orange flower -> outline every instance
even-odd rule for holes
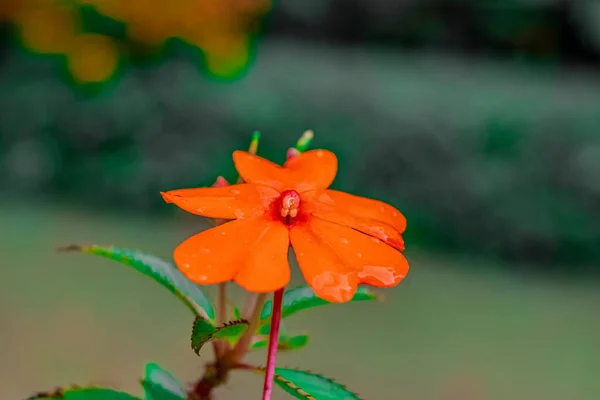
[[[222,187],[174,190],[162,194],[166,202],[175,204],[188,212],[208,217],[234,220],[192,236],[175,249],[174,258],[179,269],[191,280],[200,284],[213,284],[233,280],[250,292],[271,292],[284,287],[289,281],[288,248],[292,246],[301,270],[307,282],[319,297],[332,302],[345,302],[352,298],[359,284],[387,287],[395,286],[405,277],[409,268],[407,261],[401,252],[405,248],[401,234],[406,228],[406,219],[397,209],[383,202],[328,189],[337,172],[337,159],[334,153],[324,150],[312,150],[289,159],[282,167],[256,155],[241,151],[233,152],[233,158],[237,171],[246,183]]]

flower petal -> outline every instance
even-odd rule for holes
[[[181,189],[161,193],[166,202],[175,204],[184,210],[195,214],[213,218],[233,219],[238,218],[250,218],[259,216],[265,213],[272,201],[276,199],[279,195],[277,191],[269,187],[253,184],[240,184],[236,185],[214,188]]]
[[[301,194],[301,199],[306,211],[319,218],[355,229],[368,235],[375,237],[400,250],[404,250],[404,243],[401,234],[406,229],[406,219],[396,208],[386,203],[333,190],[327,190],[323,192],[314,191]]]
[[[258,286],[252,284],[263,279],[272,286],[282,284],[284,274],[280,271],[285,268],[289,269],[287,262],[288,236],[287,228],[280,223],[269,221],[262,218],[254,218],[232,221],[192,236],[177,247],[174,252],[174,259],[177,266],[188,279],[199,284],[213,284],[237,279],[236,274],[247,270],[251,272],[261,268],[257,263],[263,263],[273,270],[275,278],[260,276],[244,272],[241,276],[242,280],[252,287]]]
[[[344,264],[343,260],[318,236],[312,230],[309,223],[294,225],[290,231],[290,240],[301,271],[307,283],[320,298],[332,302],[346,302],[352,298],[358,286],[358,279],[356,271]]]
[[[332,302],[345,302],[352,298],[358,285],[362,283],[380,287],[391,287],[397,285],[407,274],[409,268],[408,263],[403,254],[379,240],[341,225],[314,218],[307,223],[294,225],[291,230],[290,236],[292,245],[301,270],[307,282],[319,297]]]
[[[326,150],[318,149],[305,152],[289,159],[283,166],[290,171],[295,187],[293,188],[300,193],[311,190],[320,189],[325,189],[330,186],[335,178],[337,172],[338,164],[337,158],[334,153]]]
[[[289,172],[282,167],[270,161],[256,155],[243,151],[234,151],[233,156],[234,164],[239,174],[246,182],[268,186],[282,192],[289,182]]]
[[[250,252],[246,254],[246,259],[243,266],[235,277],[235,281],[246,290],[257,293],[273,292],[285,286],[290,281],[290,269],[288,260],[289,238],[289,230],[285,225],[278,221],[271,221],[266,223],[264,230],[256,238],[256,244]]]
[[[237,151],[232,154],[236,168],[241,177],[247,182],[268,186],[280,191],[289,190],[295,190],[301,193],[307,191],[327,188],[333,181],[337,172],[337,159],[334,153],[326,150],[311,150],[289,159],[282,167],[263,158],[243,151]]]

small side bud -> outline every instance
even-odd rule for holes
[[[218,176],[212,187],[217,188],[225,187],[230,185],[228,181],[222,176]]]
[[[248,152],[252,154],[257,154],[260,137],[261,135],[259,131],[255,131],[254,133],[253,131],[251,142],[249,147]]]
[[[299,152],[303,152],[306,151],[314,137],[314,133],[312,130],[309,130],[305,131],[297,142],[295,147]]]
[[[301,154],[296,148],[289,148],[287,152],[286,159],[288,160]]]

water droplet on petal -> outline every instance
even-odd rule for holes
[[[221,231],[220,234],[220,235],[225,236],[226,234],[226,232],[225,231]]]
[[[200,207],[199,207],[195,210],[200,213],[204,212],[204,208]]]
[[[349,242],[347,238],[341,238],[339,239],[341,243],[346,244],[350,243]]]
[[[316,157],[322,158],[324,156],[324,152],[319,150],[320,151],[317,151],[316,155],[318,156]]]
[[[201,251],[206,254],[207,254],[211,253],[211,249],[206,248],[202,248]]]
[[[236,189],[231,189],[231,193],[235,195],[239,195],[240,194],[240,190]]]
[[[392,215],[394,216],[392,217],[397,217],[398,216],[398,212],[394,211]]]
[[[359,252],[358,254],[357,252],[357,256],[360,258],[364,257],[363,256],[363,254]]]
[[[346,301],[351,298],[351,294],[356,289],[350,284],[349,275],[338,273],[325,272],[313,277],[311,284],[315,291],[336,299],[339,301]]]
[[[358,274],[359,279],[369,278],[373,278],[379,281],[383,285],[389,286],[394,284],[398,278],[402,277],[395,274],[393,269],[388,267],[376,266],[371,266],[367,265],[362,267],[364,268]]]
[[[241,209],[236,209],[235,214],[236,218],[243,218],[245,214],[244,213]]]

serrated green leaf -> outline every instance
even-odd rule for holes
[[[210,322],[198,316],[195,320],[193,325],[192,332],[191,342],[193,350],[198,354],[204,344],[211,340],[218,339],[227,339],[236,340],[248,327],[248,322],[244,320],[231,321],[220,327],[216,327]]]
[[[274,380],[276,384],[288,393],[299,399],[308,400],[361,400],[358,396],[350,391],[344,386],[332,380],[321,375],[305,371],[296,370],[292,369],[276,368]]]
[[[55,399],[68,400],[141,400],[136,397],[124,392],[106,388],[92,387],[75,387],[63,388],[50,392],[40,393],[33,396],[28,399],[29,400]]]
[[[143,388],[146,395],[146,400],[185,400],[185,394],[182,396],[176,394],[166,389],[162,386],[158,384],[143,379],[141,383]]]
[[[244,320],[234,321],[230,322],[219,328],[213,335],[212,339],[223,338],[236,338],[240,336],[248,327],[248,322]]]
[[[343,385],[338,383],[327,377],[307,371],[283,368],[275,368],[274,381],[277,385],[289,394],[298,399],[305,400],[363,400],[356,394],[350,391]],[[263,368],[246,365],[244,369],[264,375],[266,370]]]
[[[136,250],[116,248],[117,247],[81,246],[75,245],[63,248],[60,250],[69,251],[75,251],[97,255],[117,261],[128,266],[132,267],[143,274],[155,280],[174,294],[196,315],[200,315],[213,322],[215,317],[212,304],[202,289],[197,285],[190,281],[172,264],[154,256],[146,254]]]
[[[308,335],[295,335],[291,336],[287,335],[281,335],[279,340],[278,347],[278,351],[287,351],[296,350],[301,348],[307,345],[309,339]],[[250,348],[253,349],[258,349],[263,348],[268,346],[268,336],[260,336],[260,340],[255,341]]]
[[[319,298],[309,286],[300,286],[285,292],[283,300],[282,311],[282,318],[285,318],[299,311],[315,307],[331,304],[331,303]],[[268,300],[264,305],[260,315],[261,323],[259,326],[259,333],[264,334],[268,334],[270,327],[270,319],[272,315],[272,300]],[[376,294],[364,286],[359,286],[351,302],[374,300],[377,298]]]
[[[168,372],[155,363],[147,363],[145,369],[145,377],[142,384],[146,391],[146,398],[149,400],[160,400],[165,397],[166,394],[162,394],[162,391],[167,391],[172,394],[173,398],[184,399],[186,396],[186,391],[178,381]],[[145,381],[148,385],[143,385]],[[163,397],[157,397],[157,394]],[[149,389],[145,388],[149,385]]]

